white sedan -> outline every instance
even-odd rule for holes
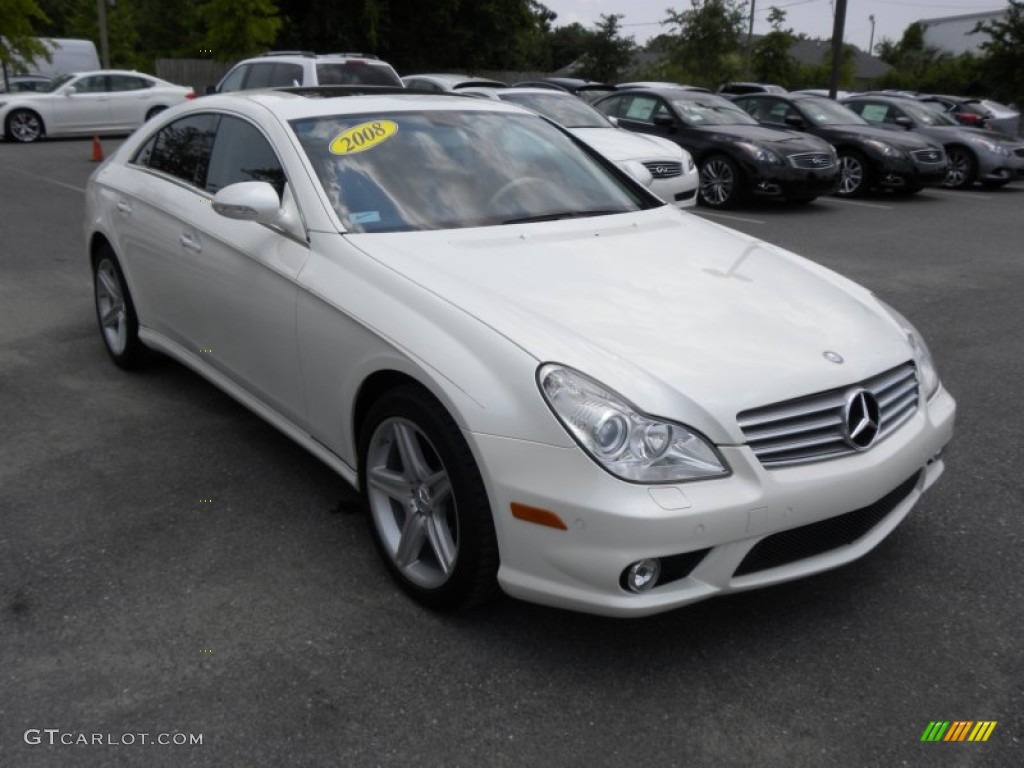
[[[551,89],[518,87],[504,88],[465,87],[460,93],[483,96],[520,105],[547,117],[560,124],[631,174],[664,200],[680,208],[690,208],[696,205],[699,174],[691,154],[676,143],[662,137],[641,134],[618,128],[602,113],[572,94]]]
[[[871,292],[796,255],[676,210],[561,128],[527,110],[500,102],[411,94],[325,96],[321,90],[218,95],[169,110],[129,138],[88,182],[85,234],[101,337],[115,364],[132,368],[157,349],[195,370],[320,458],[361,491],[374,541],[396,582],[422,604],[445,610],[477,604],[497,592],[555,606],[617,616],[649,615],[719,594],[782,582],[848,563],[871,550],[892,531],[943,472],[942,450],[952,436],[955,406],[918,331]]]
[[[102,70],[64,75],[54,80],[46,91],[0,94],[0,124],[7,139],[20,142],[31,142],[44,137],[129,133],[156,114],[169,107],[195,97],[194,90],[134,71]]]

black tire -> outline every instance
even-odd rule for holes
[[[152,108],[147,112],[145,116],[145,120],[148,121],[158,114],[164,111],[168,107],[162,106],[156,106]]]
[[[949,166],[944,184],[947,188],[956,189],[967,189],[973,185],[977,177],[977,161],[972,151],[962,146],[952,146],[947,148],[947,154]]]
[[[115,254],[109,245],[103,245],[93,258],[94,299],[97,319],[104,344],[112,360],[118,367],[129,370],[140,367],[145,361],[147,350],[138,337],[138,321],[134,305],[121,268]]]
[[[389,571],[404,591],[424,606],[443,612],[468,608],[488,601],[497,594],[498,552],[491,509],[479,471],[469,447],[451,416],[433,396],[415,385],[403,385],[384,394],[370,408],[359,436],[359,479],[363,503],[375,545]]]
[[[867,193],[873,185],[872,172],[865,156],[856,150],[844,149],[838,152],[838,161],[840,169],[840,178],[834,196],[846,198],[860,197]]]
[[[45,134],[44,124],[40,116],[32,110],[19,108],[12,111],[7,117],[5,124],[5,134],[8,139],[23,143],[30,143],[42,138]]]
[[[746,180],[737,164],[726,155],[714,154],[705,159],[700,166],[700,178],[699,201],[710,208],[730,208],[736,206],[746,195]]]

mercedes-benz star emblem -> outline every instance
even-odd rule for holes
[[[866,450],[873,442],[879,433],[881,416],[879,403],[872,393],[862,389],[853,392],[849,397],[845,405],[844,424],[845,438],[850,446],[859,451]]]
[[[829,361],[837,364],[841,364],[844,362],[844,358],[839,354],[835,352],[830,350],[823,351],[823,356]]]

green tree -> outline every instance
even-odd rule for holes
[[[674,40],[670,46],[666,70],[674,79],[683,79],[689,83],[713,88],[720,83],[735,79],[742,71],[743,63],[740,55],[746,4],[743,0],[690,0],[691,8],[681,12],[669,9],[668,16],[663,23],[670,26]]]
[[[571,64],[584,56],[591,46],[591,42],[596,33],[577,22],[568,25],[556,28],[548,35],[548,41],[550,65],[541,69],[558,70]]]
[[[35,0],[0,0],[0,75],[3,79],[5,91],[8,87],[7,78],[9,72],[14,73],[24,71],[25,63],[39,57],[49,60],[49,51],[35,36],[39,27],[49,21]]]
[[[980,64],[981,69],[992,89],[992,95],[997,99],[1024,107],[1024,0],[1010,0],[1004,19],[980,23],[975,31],[987,33],[991,38],[980,45],[983,55],[983,60]]]
[[[786,17],[785,11],[773,6],[767,17],[772,30],[757,41],[752,54],[754,78],[759,81],[782,84],[790,87],[795,78],[797,66],[795,59],[789,53],[797,38],[792,29],[782,27]]]
[[[209,0],[198,8],[198,14],[206,29],[204,41],[205,47],[211,50],[214,58],[225,61],[242,58],[264,51],[273,46],[282,24],[277,7],[272,0]]]
[[[606,15],[602,14],[597,25],[597,33],[589,40],[583,59],[579,74],[584,77],[605,82],[615,82],[621,73],[629,64],[633,53],[636,47],[633,37],[624,38],[620,36],[620,21],[623,16],[619,14]]]
[[[134,3],[129,0],[122,0],[115,5],[108,5],[106,15],[107,21],[110,63],[112,67],[153,71],[153,62],[139,56],[138,45],[139,38],[135,23]],[[69,7],[64,29],[60,34],[68,37],[92,40],[99,50],[100,36],[96,0],[74,0]]]

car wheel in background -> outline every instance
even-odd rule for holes
[[[944,186],[956,189],[965,189],[973,185],[977,174],[977,163],[972,152],[964,147],[954,146],[947,149],[947,153],[949,165]]]
[[[727,208],[736,205],[743,196],[743,179],[737,164],[725,155],[713,155],[705,160],[700,168],[700,201],[712,208]]]
[[[138,367],[144,360],[146,349],[138,337],[138,322],[133,303],[121,269],[110,246],[103,246],[94,258],[93,277],[96,314],[104,344],[114,363],[125,370]]]
[[[871,188],[871,183],[869,167],[865,158],[861,153],[851,150],[843,150],[838,153],[840,173],[839,182],[834,194],[839,197],[858,197],[866,193]]]
[[[8,138],[19,142],[26,143],[35,141],[43,136],[44,132],[42,120],[38,114],[28,109],[15,109],[8,115],[5,126],[5,133]]]
[[[166,109],[166,106],[156,106],[147,111],[145,117],[146,122]]]
[[[441,404],[423,389],[410,385],[391,390],[372,405],[361,430],[359,449],[360,485],[376,547],[401,587],[421,604],[440,610],[456,610],[484,602],[497,592],[498,550],[491,511],[481,476],[471,452],[456,423]]]

